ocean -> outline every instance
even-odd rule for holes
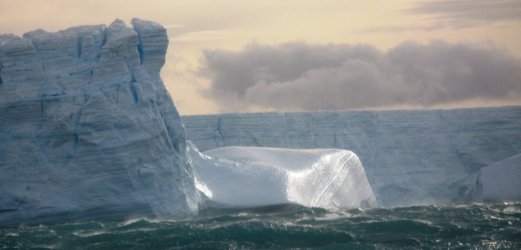
[[[521,249],[521,203],[511,203],[489,204],[478,203],[474,204],[443,206],[418,206],[394,208],[357,209],[335,212],[317,208],[308,208],[295,205],[282,205],[243,209],[204,209],[197,217],[181,220],[160,220],[141,218],[135,218],[122,221],[81,221],[51,225],[23,225],[15,227],[0,227],[0,249],[246,249],[306,249],[310,248],[330,249]]]

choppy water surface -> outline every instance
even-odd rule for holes
[[[286,205],[243,210],[206,210],[198,217],[181,221],[161,221],[142,219],[135,219],[122,222],[111,222],[93,221],[51,225],[8,227],[0,227],[0,248],[82,249],[87,248],[125,249],[140,248],[152,249],[165,248],[219,248],[230,249],[253,248],[328,248],[332,249],[345,248],[379,249],[394,248],[452,248],[456,249],[481,248],[489,249],[506,248],[521,248],[521,203],[506,203],[502,204],[479,204],[441,207],[433,206],[422,206],[402,208],[361,210],[350,210],[340,213],[334,213],[321,209],[315,209]]]

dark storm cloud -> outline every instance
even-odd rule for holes
[[[205,94],[218,102],[223,111],[246,111],[253,107],[286,110],[346,109],[380,107],[399,105],[428,106],[479,99],[488,100],[521,99],[521,61],[496,48],[467,44],[451,44],[443,42],[433,42],[427,45],[412,43],[404,43],[386,52],[382,52],[369,45],[347,45],[343,44],[311,45],[300,43],[291,43],[278,46],[254,45],[247,46],[242,51],[210,50],[205,52],[205,66],[200,72],[213,80],[211,86]]]
[[[471,26],[494,23],[500,21],[508,21],[521,20],[521,1],[517,0],[451,0],[447,1],[428,1],[419,3],[407,11],[411,13],[422,14],[428,14],[433,15],[437,18],[446,21],[454,26]]]

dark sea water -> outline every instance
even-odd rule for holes
[[[205,210],[196,218],[177,221],[165,221],[142,219],[134,219],[121,222],[91,221],[50,225],[7,227],[0,227],[0,249],[178,249],[193,248],[202,249],[300,248],[349,249],[436,249],[521,249],[521,203],[503,203],[501,204],[480,204],[449,206],[420,206],[388,209],[350,210],[335,213],[326,210],[300,207],[292,205],[285,205],[242,210]]]

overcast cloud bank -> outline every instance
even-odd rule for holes
[[[521,101],[521,61],[502,50],[494,47],[471,44],[453,44],[437,41],[426,45],[409,42],[403,43],[385,52],[381,51],[370,45],[327,44],[323,45],[312,45],[304,43],[289,43],[275,46],[251,44],[239,51],[215,50],[207,50],[204,55],[205,63],[200,73],[212,80],[211,87],[203,93],[219,103],[224,112],[243,111],[250,111],[254,109],[281,110],[332,110],[377,108],[399,106],[430,107],[447,104],[473,101],[512,104]]]
[[[521,1],[517,0],[497,0],[493,1],[489,0],[450,0],[438,1],[426,1],[417,3],[415,6],[407,11],[411,13],[433,15],[438,19],[444,20],[453,27],[464,27],[481,25],[485,25],[497,22],[506,21],[517,21],[521,20]]]

